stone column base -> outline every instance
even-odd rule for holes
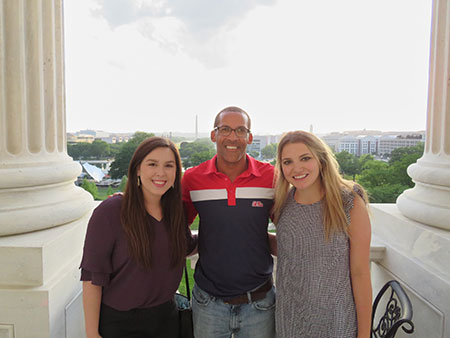
[[[415,183],[415,188],[405,190],[397,199],[397,207],[407,217],[418,222],[448,230],[450,230],[450,163],[445,163],[446,157],[441,155],[441,163],[436,160],[433,162],[433,156],[425,154],[424,158],[420,159],[414,164],[408,167],[408,173]]]
[[[415,333],[407,337],[418,337],[437,338],[450,337],[450,301],[450,264],[450,232],[416,222],[406,217],[400,212],[395,204],[371,204],[373,237],[379,243],[383,244],[386,248],[384,258],[378,262],[373,262],[371,270],[374,296],[388,280],[395,279],[401,283],[411,300],[413,307],[413,321],[415,325]],[[398,337],[403,337],[400,332]]]
[[[86,228],[90,215],[89,213],[80,219],[69,224],[45,230],[14,236],[0,237],[0,265],[2,269],[0,276],[0,338],[79,338],[84,337],[84,321],[81,303],[81,291],[80,272],[78,268],[80,263]]]

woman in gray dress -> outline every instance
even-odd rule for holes
[[[344,180],[339,174],[337,162],[328,146],[313,134],[302,131],[294,131],[286,134],[279,143],[277,159],[278,175],[274,208],[274,220],[277,227],[278,256],[276,281],[277,287],[276,316],[277,338],[348,338],[352,337],[369,338],[370,334],[372,296],[369,263],[371,231],[367,208],[367,197],[363,189],[351,181]]]

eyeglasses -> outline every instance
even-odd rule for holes
[[[236,136],[240,138],[243,138],[247,136],[250,131],[250,130],[245,127],[242,126],[234,129],[230,127],[225,125],[226,126],[220,126],[215,128],[214,130],[218,131],[222,136],[229,136],[234,131]]]

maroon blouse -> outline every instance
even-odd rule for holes
[[[95,285],[102,286],[102,303],[121,311],[125,311],[135,308],[143,308],[152,307],[166,302],[172,298],[178,287],[182,274],[183,266],[171,267],[168,235],[163,221],[158,221],[148,214],[148,225],[153,228],[155,241],[151,245],[152,255],[152,268],[148,270],[142,269],[129,254],[126,236],[120,220],[120,215],[122,196],[114,196],[102,202],[94,211],[90,219],[86,235],[81,266],[81,281],[90,281]],[[196,244],[196,236],[193,237],[187,225],[188,251],[192,251]]]

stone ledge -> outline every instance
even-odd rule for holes
[[[82,312],[78,311],[66,311],[69,305],[76,296],[80,293],[82,285],[80,281],[80,273],[77,266],[79,263],[78,256],[71,260],[67,260],[60,270],[54,275],[52,279],[45,281],[44,285],[33,287],[0,287],[0,317],[2,320],[2,324],[14,327],[14,337],[29,338],[82,338],[78,335],[74,335],[66,336],[67,326],[72,327],[84,327]]]
[[[399,252],[422,265],[427,266],[428,270],[432,269],[436,274],[441,276],[445,279],[450,280],[450,271],[448,268],[450,260],[450,231],[445,230],[423,224],[412,220],[404,216],[399,210],[395,204],[371,204],[372,218],[372,232],[376,240],[387,247],[395,248]]]
[[[380,262],[385,256],[386,248],[384,244],[380,241],[378,237],[373,235],[372,238],[370,249],[370,261],[373,262]]]
[[[370,250],[370,261],[373,262],[379,262],[384,258],[386,249],[384,243],[376,236],[372,236],[372,238]],[[193,269],[195,269],[195,265],[198,260],[198,253],[187,258],[190,262],[192,270]],[[198,230],[192,230],[193,235],[194,234],[198,234]],[[276,256],[273,256],[274,260],[274,263],[276,263]]]
[[[34,287],[42,285],[55,276],[67,263],[69,256],[71,261],[77,259],[79,265],[81,258],[81,250],[83,246],[86,228],[91,212],[77,220],[68,224],[44,230],[19,235],[0,237],[0,266],[2,266],[2,272],[0,275],[0,287]]]

